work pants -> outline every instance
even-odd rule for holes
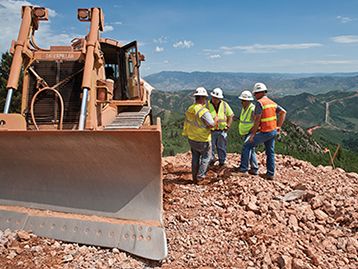
[[[202,142],[194,141],[189,139],[189,143],[191,148],[192,158],[192,177],[194,181],[196,181],[201,178],[204,178],[206,174],[209,164],[211,156],[211,142]]]
[[[211,160],[214,161],[215,159],[215,151],[217,151],[219,162],[220,165],[223,165],[225,163],[227,154],[227,132],[222,130],[215,130],[211,132],[212,136],[212,153]]]
[[[249,159],[250,169],[253,174],[257,174],[258,172],[258,165],[256,151],[255,153],[256,148],[254,147],[253,146],[249,153]],[[244,144],[248,141],[249,137],[250,134],[246,134],[248,135],[244,135],[243,138]],[[244,155],[243,150],[244,150],[244,146],[241,153],[241,162]]]
[[[277,134],[276,130],[269,132],[260,132],[256,134],[254,138],[252,143],[248,140],[243,146],[242,154],[241,159],[240,168],[239,168],[242,173],[248,171],[249,161],[250,157],[250,153],[251,153],[253,148],[261,144],[265,144],[266,162],[267,170],[266,174],[269,176],[274,176],[275,172],[275,156],[274,152],[275,142],[275,138]]]

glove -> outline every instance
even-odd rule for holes
[[[276,127],[277,135],[280,135],[281,133],[281,127]]]

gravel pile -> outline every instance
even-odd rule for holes
[[[314,167],[309,163],[286,156],[277,155],[277,174],[275,180],[268,181],[258,176],[245,177],[235,173],[233,168],[239,164],[240,156],[236,154],[229,154],[227,167],[221,168],[215,166],[209,171],[207,180],[201,185],[192,185],[190,167],[190,153],[169,157],[165,157],[163,163],[164,179],[164,219],[168,240],[169,255],[163,262],[157,262],[141,259],[122,252],[117,249],[107,249],[66,243],[50,239],[41,238],[23,231],[0,231],[0,260],[1,268],[251,268],[290,268],[295,269],[324,268],[358,268],[358,175],[329,167]],[[261,169],[264,169],[264,155],[258,154]]]

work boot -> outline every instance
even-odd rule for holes
[[[251,175],[258,175],[258,172],[252,169],[251,169],[247,172]]]
[[[267,180],[274,180],[274,175],[260,174],[260,178],[261,177]]]
[[[249,175],[248,171],[244,171],[238,170],[234,172],[233,175],[238,176],[244,177],[248,177]]]
[[[213,166],[218,159],[216,158],[212,159],[211,159],[209,163],[209,166]]]
[[[198,176],[196,183],[198,185],[206,185],[210,183],[210,177],[208,176]]]

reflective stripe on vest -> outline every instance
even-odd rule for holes
[[[184,136],[188,136],[189,139],[194,141],[203,142],[207,142],[211,140],[211,132],[210,130],[201,119],[203,115],[207,112],[209,112],[207,108],[204,106],[200,104],[192,104],[188,109],[185,114],[184,128],[183,131],[182,135]]]
[[[276,114],[277,104],[273,101],[267,97],[266,96],[258,100],[262,107],[262,113],[260,123],[260,131],[263,132],[270,132],[276,129],[277,125],[277,119]]]
[[[218,122],[214,129],[213,127],[212,130],[218,129],[223,130],[226,128],[227,124],[227,115],[226,117],[227,109],[227,104],[225,101],[221,101],[219,105],[218,112],[216,112],[214,105],[209,101],[207,104],[207,108],[208,108],[213,118],[216,118],[214,117],[218,116]]]
[[[243,107],[240,114],[239,125],[239,134],[243,136],[249,133],[254,124],[253,118],[253,114],[255,107],[255,105],[251,103],[250,104],[245,111],[245,109]]]

